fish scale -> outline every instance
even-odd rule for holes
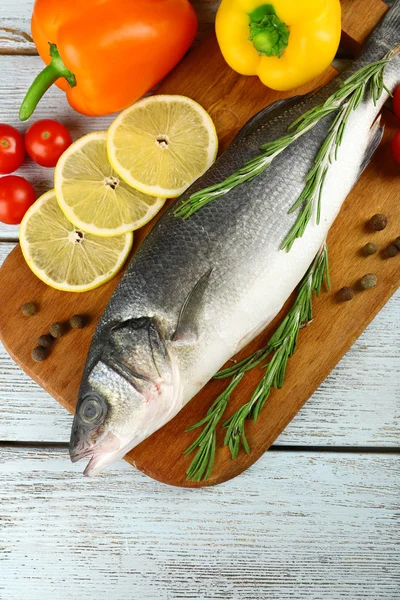
[[[363,53],[342,76],[314,95],[278,103],[273,109],[264,110],[249,122],[211,169],[196,182],[164,213],[133,258],[101,318],[92,341],[82,382],[71,437],[70,455],[74,461],[93,452],[85,474],[93,474],[124,454],[167,422],[189,401],[226,361],[259,333],[275,316],[302,278],[322,244],[347,195],[357,180],[364,160],[379,133],[376,126],[370,129],[387,97],[386,91],[375,106],[369,97],[350,115],[336,161],[329,167],[321,199],[321,218],[318,226],[314,214],[303,236],[295,241],[289,253],[279,248],[294,223],[298,213],[288,214],[289,210],[304,188],[305,179],[334,119],[334,115],[327,116],[282,152],[262,174],[208,204],[185,221],[175,216],[176,209],[194,192],[223,180],[259,154],[261,144],[283,136],[292,122],[309,109],[321,103],[337,89],[342,79],[366,64],[382,58],[386,52],[400,42],[400,7],[398,1],[371,37]],[[400,80],[400,60],[396,57],[385,69],[385,83],[391,90]],[[95,399],[99,406],[99,422],[87,422],[84,407]],[[109,353],[110,341],[115,337],[119,355]],[[120,382],[116,373],[125,374]],[[139,357],[136,364],[130,357]]]

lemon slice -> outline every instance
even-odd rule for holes
[[[144,98],[121,113],[110,126],[107,139],[108,155],[114,170],[130,185],[144,193],[165,198],[178,196],[183,192],[212,165],[216,158],[218,143],[215,127],[209,114],[198,104],[187,97],[174,95],[161,95]]]
[[[85,292],[93,289],[110,280],[122,267],[132,246],[133,236],[132,232],[116,237],[103,238],[82,232],[69,222],[59,207],[54,190],[51,190],[38,199],[29,209],[22,220],[20,228],[20,246],[26,262],[36,276],[51,287],[64,291]]]
[[[144,194],[132,188],[120,178],[111,166],[107,156],[107,132],[94,132],[83,137],[69,147],[61,157],[55,169],[55,188],[58,202],[67,219],[84,231],[99,236],[117,236],[139,228],[153,218],[163,205],[165,200]]]

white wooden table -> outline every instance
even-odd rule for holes
[[[277,441],[273,449],[245,474],[219,487],[194,491],[166,487],[135,471],[122,461],[97,479],[82,478],[82,466],[70,464],[67,448],[71,418],[57,403],[27,377],[0,347],[0,600],[101,599],[131,600],[214,599],[278,600],[400,599],[399,541],[400,531],[398,518],[400,483],[399,455],[400,379],[400,294],[395,295]],[[0,0],[0,121],[17,125],[18,106],[28,85],[41,64],[29,39],[29,18],[33,0]],[[111,119],[90,120],[73,114],[57,89],[50,91],[35,116],[62,119],[76,138],[86,131],[105,128]],[[41,193],[51,186],[52,173],[28,164],[21,171]],[[0,259],[4,259],[17,241],[17,228],[0,226]],[[217,2],[196,2],[201,21],[201,35],[208,29]]]

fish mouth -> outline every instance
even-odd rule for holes
[[[75,463],[82,459],[91,458],[84,471],[84,475],[89,476],[97,473],[118,458],[121,451],[121,442],[113,433],[108,432],[101,440],[84,445],[79,443],[76,447],[70,448],[70,458],[72,463]]]
[[[71,451],[70,452],[70,458],[72,463],[75,463],[84,458],[91,457],[94,455],[95,451],[93,447],[85,449],[78,450],[80,449],[75,449]]]
[[[131,447],[129,443],[121,446],[118,442],[118,447],[112,448],[109,447],[100,449],[100,447],[98,452],[93,452],[91,457],[83,473],[83,475],[88,477],[96,475],[103,471],[106,467],[115,462],[119,459],[124,457]]]

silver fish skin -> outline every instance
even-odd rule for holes
[[[343,203],[380,140],[382,133],[377,117],[388,96],[385,91],[376,106],[369,97],[350,116],[336,162],[330,166],[322,193],[320,225],[313,218],[302,237],[295,242],[290,252],[279,250],[280,245],[298,215],[287,212],[303,190],[306,176],[333,120],[333,116],[326,117],[277,157],[261,175],[207,205],[187,220],[175,217],[174,212],[183,200],[195,191],[221,181],[258,154],[261,144],[284,135],[292,122],[310,108],[324,101],[356,69],[380,59],[400,42],[400,4],[398,0],[370,37],[361,55],[346,72],[316,94],[277,103],[252,118],[214,165],[163,214],[132,259],[101,318],[91,344],[82,381],[71,434],[70,453],[72,461],[90,457],[85,474],[94,475],[130,450],[174,417],[179,411],[233,355],[254,338],[276,315],[302,278],[323,242]],[[384,82],[391,91],[400,83],[400,59],[396,56],[386,68]]]

